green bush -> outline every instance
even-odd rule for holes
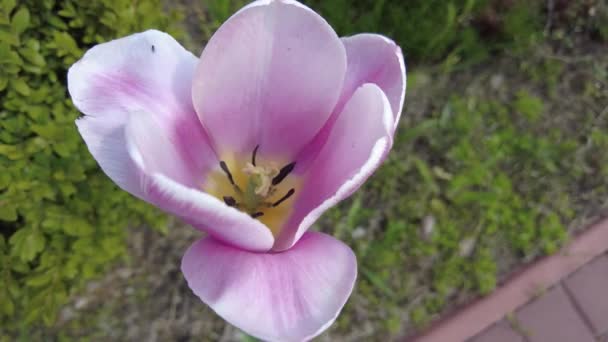
[[[605,174],[608,159],[602,151],[608,148],[605,119],[576,110],[555,113],[560,104],[548,102],[541,92],[531,90],[531,82],[525,87],[513,87],[511,82],[503,88],[509,95],[498,101],[493,89],[451,90],[452,96],[431,94],[433,104],[426,116],[406,116],[407,125],[402,125],[388,159],[362,191],[324,215],[318,226],[337,236],[355,249],[358,258],[360,274],[356,289],[357,295],[365,299],[356,306],[347,306],[337,322],[340,331],[350,331],[361,313],[360,305],[374,309],[363,313],[368,321],[375,321],[386,332],[421,328],[442,313],[476,296],[489,294],[509,271],[542,255],[556,253],[573,231],[569,224],[606,197]],[[587,98],[601,101],[605,96],[591,91]],[[416,94],[416,71],[410,77]],[[546,86],[553,82],[550,78],[538,83]],[[545,64],[543,60],[536,60],[536,68]],[[409,313],[409,320],[403,320],[404,313]],[[401,327],[395,326],[393,322],[401,322]]]
[[[526,46],[536,41],[542,31],[543,15],[541,2],[486,0],[428,0],[424,1],[408,0],[399,1],[377,0],[334,0],[330,1],[316,0],[304,0],[311,6],[322,14],[340,35],[349,35],[361,32],[377,32],[392,38],[400,44],[408,61],[422,62],[441,61],[449,65],[460,63],[475,63],[485,59],[492,53],[505,49],[523,50]]]
[[[341,37],[364,32],[380,33],[393,39],[402,47],[408,62],[424,63],[442,61],[449,66],[465,63],[459,67],[481,61],[497,51],[508,50],[524,54],[527,47],[541,39],[544,20],[542,4],[520,0],[511,1],[489,0],[407,0],[399,1],[377,0],[300,0],[324,17]],[[200,27],[205,39],[209,39],[214,31],[231,15],[249,1],[245,0],[203,0],[204,11]]]
[[[157,210],[121,191],[102,173],[77,132],[74,121],[80,115],[68,99],[66,88],[66,71],[91,45],[152,27],[167,30],[179,38],[180,32],[169,26],[170,22],[180,22],[175,14],[164,14],[160,0],[102,0],[88,1],[66,0],[0,0],[0,151],[0,325],[5,333],[24,331],[42,323],[53,324],[60,305],[87,280],[99,275],[111,262],[125,254],[125,227],[145,223],[162,229],[165,219]]]

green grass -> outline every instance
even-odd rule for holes
[[[350,200],[326,215],[318,227],[336,233],[354,248],[359,259],[360,277],[356,290],[369,304],[366,318],[380,324],[379,330],[390,334],[422,327],[443,311],[478,295],[488,294],[495,288],[500,277],[505,277],[514,268],[541,255],[554,253],[567,241],[574,230],[568,228],[570,223],[598,208],[608,194],[604,175],[608,169],[608,159],[604,151],[608,148],[608,125],[605,107],[608,102],[606,91],[600,95],[592,84],[602,82],[606,88],[606,78],[589,76],[585,81],[587,90],[580,96],[571,93],[574,89],[555,88],[555,78],[568,78],[563,68],[558,68],[558,75],[544,73],[548,61],[538,58],[509,60],[510,69],[497,71],[526,74],[527,70],[543,76],[524,84],[521,77],[513,77],[494,89],[489,85],[496,74],[492,68],[476,70],[480,85],[450,86],[461,74],[425,76],[449,86],[433,90],[415,83],[425,71],[413,71],[412,94],[432,98],[422,116],[407,110],[390,157],[367,185]],[[353,324],[354,311],[361,311],[354,303],[339,320],[340,329],[347,332]],[[608,60],[603,60],[577,67],[586,70],[606,67]],[[409,321],[398,319],[409,312]]]

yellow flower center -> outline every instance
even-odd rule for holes
[[[251,163],[247,163],[245,167],[242,171],[246,174],[250,176],[251,184],[255,185],[254,193],[262,197],[267,197],[271,189],[271,183],[273,178],[279,174],[279,170],[275,166],[276,164],[272,163],[269,167],[259,166],[255,166]]]
[[[296,163],[280,164],[274,161],[266,160],[256,160],[257,146],[249,162],[246,158],[239,158],[231,154],[224,155],[217,170],[211,172],[205,183],[204,191],[223,201],[228,205],[247,213],[267,226],[275,237],[279,234],[281,228],[289,216],[293,208],[294,195],[300,187],[301,180],[297,176],[290,174]],[[276,165],[285,165],[280,168]]]

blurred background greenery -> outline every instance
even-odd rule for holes
[[[324,216],[316,226],[339,237],[353,247],[359,259],[360,275],[354,294],[336,324],[319,340],[380,340],[413,335],[436,318],[493,289],[519,266],[541,255],[554,252],[589,222],[605,213],[608,186],[608,5],[602,0],[310,0],[304,2],[324,16],[341,36],[370,31],[390,36],[403,48],[408,68],[406,107],[394,148],[387,162],[357,194]],[[0,340],[105,340],[233,340],[246,339],[201,304],[185,286],[178,268],[181,255],[197,234],[118,189],[101,173],[72,124],[79,114],[66,96],[66,69],[92,45],[152,27],[168,31],[197,55],[218,26],[247,1],[211,0],[183,0],[176,2],[157,0],[0,0]]]

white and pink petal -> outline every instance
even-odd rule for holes
[[[226,205],[215,198],[200,191],[207,173],[218,166],[219,161],[193,108],[191,98],[191,84],[195,66],[198,60],[167,34],[151,30],[95,46],[68,71],[68,86],[73,102],[85,115],[76,124],[91,153],[108,176],[122,188],[136,196],[182,218],[188,222],[221,240],[239,247],[259,251],[267,251],[275,240],[268,229],[258,221]]]
[[[198,60],[170,36],[162,32],[151,30],[98,45],[90,49],[68,72],[68,87],[73,103],[85,116],[75,122],[90,151],[106,174],[122,188],[137,196],[142,197],[138,176],[126,149],[125,128],[132,116],[150,116],[145,122],[155,126],[158,130],[151,134],[161,134],[171,146],[165,147],[174,151],[174,166],[168,166],[163,170],[169,176],[189,184],[200,182],[205,170],[216,164],[217,160],[202,126],[198,120],[191,101],[191,88],[192,76]],[[134,128],[140,131],[148,128]],[[147,133],[141,132],[141,138]]]
[[[357,88],[366,83],[373,83],[379,86],[386,95],[391,105],[395,121],[395,126],[397,125],[403,108],[406,86],[406,72],[403,55],[400,47],[391,40],[381,35],[365,33],[342,38],[346,51],[348,63],[344,86],[341,97],[342,102],[348,101]]]
[[[323,126],[330,115],[339,97],[346,68],[346,56],[344,46],[334,31],[322,17],[303,5],[291,0],[265,0],[253,2],[235,14],[218,29],[203,51],[193,83],[193,101],[198,114],[214,141],[221,155],[226,151],[238,154],[250,154],[258,144],[260,155],[293,161],[295,154],[307,144]]]
[[[152,116],[141,113],[134,113],[131,117],[125,130],[126,134],[126,144],[129,155],[138,172],[140,188],[142,189],[144,199],[160,208],[181,218],[188,223],[220,240],[239,248],[261,252],[268,251],[274,243],[274,237],[267,227],[247,214],[229,206],[216,198],[202,191],[203,183],[191,186],[168,175],[178,175],[186,168],[176,152],[175,147]],[[204,178],[205,174],[201,174],[200,180]]]
[[[266,341],[303,341],[311,339],[325,330],[335,320],[351,293],[355,282],[357,273],[356,258],[350,249],[340,241],[321,233],[311,232],[304,235],[298,243],[287,251],[280,253],[254,253],[236,249],[211,238],[206,238],[198,241],[189,248],[182,260],[182,269],[189,286],[198,297],[227,321],[251,335]]]
[[[383,91],[376,84],[365,84],[357,89],[332,126],[326,141],[306,173],[304,183],[294,204],[294,210],[277,239],[273,250],[284,250],[290,248],[325,211],[349,196],[363,184],[380,165],[387,155],[392,145],[394,119],[390,103]]]

